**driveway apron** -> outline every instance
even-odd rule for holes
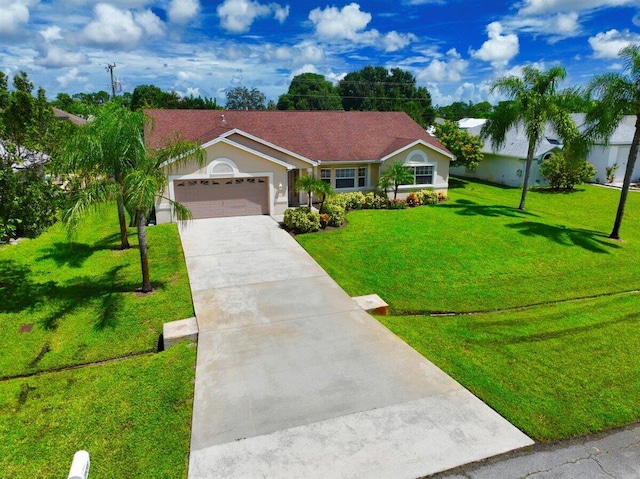
[[[357,305],[298,244],[269,216],[257,216],[197,220],[179,225],[199,330],[189,471],[188,478],[412,478],[430,474],[532,444],[531,440],[447,375],[403,342]]]

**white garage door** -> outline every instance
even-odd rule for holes
[[[190,209],[194,219],[203,218],[269,214],[269,183],[268,178],[218,178],[214,179],[180,180],[174,182],[175,199]]]

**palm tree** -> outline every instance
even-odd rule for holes
[[[609,237],[613,239],[620,239],[620,231],[631,180],[638,154],[640,142],[640,45],[631,45],[620,50],[619,56],[624,62],[625,70],[629,72],[626,76],[618,73],[606,73],[595,77],[589,84],[586,93],[595,95],[600,101],[587,113],[588,134],[606,142],[619,125],[625,113],[636,114],[635,131],[628,157],[619,203],[613,228]]]
[[[146,230],[147,219],[155,203],[157,197],[165,190],[168,180],[162,165],[173,159],[172,166],[177,167],[195,158],[201,165],[206,157],[197,143],[180,140],[172,141],[159,150],[149,150],[145,147],[141,128],[139,138],[132,139],[138,145],[133,169],[128,173],[124,180],[124,203],[128,211],[132,212],[137,227],[142,277],[142,283],[141,292],[145,293],[153,290],[150,279]],[[191,213],[184,205],[165,197],[171,204],[178,220],[186,220],[191,218]]]
[[[156,197],[166,188],[167,177],[161,167],[169,160],[175,160],[170,166],[177,167],[194,158],[201,164],[206,156],[196,143],[175,139],[159,149],[149,151],[144,140],[144,115],[139,112],[133,112],[118,105],[110,105],[99,113],[100,120],[92,123],[90,130],[80,130],[71,140],[62,158],[64,168],[71,173],[75,185],[70,206],[62,213],[69,232],[73,232],[86,213],[99,205],[109,201],[117,200],[133,214],[137,226],[142,274],[142,292],[152,291],[149,273],[146,233],[147,217],[154,205]],[[176,202],[172,202],[178,219],[189,219],[190,213],[184,206]],[[119,169],[118,175],[112,174],[107,164]],[[98,161],[94,165],[87,159],[93,156]],[[76,151],[71,150],[73,146],[78,147]]]
[[[377,187],[384,189],[385,195],[388,188],[393,187],[394,191],[393,201],[397,200],[397,195],[400,185],[407,184],[412,184],[414,180],[413,174],[410,168],[405,166],[400,162],[394,162],[380,174],[377,183]]]
[[[308,198],[308,207],[312,207],[312,195],[317,191],[319,187],[319,183],[327,184],[311,175],[307,175],[298,178],[295,182],[294,187],[295,192],[303,191],[307,194]]]
[[[121,250],[130,248],[127,232],[127,225],[123,200],[123,184],[127,171],[131,168],[129,150],[130,146],[128,139],[136,135],[137,122],[121,121],[124,114],[122,107],[115,103],[108,103],[101,109],[92,122],[80,128],[67,142],[57,160],[57,172],[71,175],[72,184],[79,186],[73,209],[67,212],[67,223],[71,231],[75,230],[78,220],[86,209],[109,190],[109,196],[115,199],[117,206],[121,240]],[[96,183],[95,179],[101,179],[100,184]]]
[[[563,105],[566,100],[574,92],[556,92],[557,83],[566,77],[566,70],[562,67],[555,67],[543,72],[531,66],[525,66],[523,70],[522,78],[514,76],[507,76],[500,78],[492,85],[491,92],[498,92],[512,101],[501,102],[495,109],[491,119],[483,127],[481,135],[484,138],[491,137],[493,148],[499,148],[505,143],[507,132],[520,124],[524,127],[528,141],[528,146],[521,198],[518,208],[524,211],[530,173],[535,150],[542,138],[547,123],[550,122],[560,137],[566,142],[574,141],[579,135],[576,127]]]

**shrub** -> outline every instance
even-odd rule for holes
[[[396,199],[393,199],[389,204],[389,209],[405,209],[407,205],[406,204],[404,201]]]
[[[361,192],[355,192],[341,193],[329,196],[325,202],[328,203],[341,206],[345,211],[362,209],[365,201],[365,195]]]
[[[330,218],[329,214],[323,213],[321,214],[320,215],[320,225],[322,229],[325,229],[328,225]]]
[[[388,197],[384,194],[373,192],[368,192],[364,197],[364,202],[363,209],[384,209],[388,207],[389,203]]]
[[[443,202],[447,200],[448,198],[446,193],[441,191],[440,191],[438,192],[437,193],[437,201],[439,202]]]
[[[342,225],[344,221],[345,217],[345,209],[338,205],[332,204],[325,205],[325,211],[329,218],[327,223],[329,226],[338,227]]]
[[[320,216],[318,212],[312,210],[308,207],[300,207],[295,209],[287,209],[284,213],[284,224],[287,229],[295,233],[305,233],[318,231],[320,227]]]
[[[439,196],[435,191],[426,189],[418,192],[417,195],[420,201],[420,204],[425,205],[432,205],[437,204],[439,200]]]
[[[557,151],[541,163],[541,174],[547,179],[552,189],[562,189],[571,190],[576,184],[580,184],[589,181],[596,173],[595,167],[582,158],[575,159],[566,154],[562,151]]]
[[[405,202],[407,206],[411,207],[415,207],[420,205],[421,204],[420,200],[418,196],[415,192],[410,192],[405,199]]]

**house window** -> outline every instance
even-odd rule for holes
[[[329,185],[331,182],[331,169],[327,168],[322,168],[320,171],[320,179],[324,182],[328,183]]]
[[[354,188],[355,186],[356,170],[353,168],[339,168],[335,170],[336,177],[335,188],[338,189]]]
[[[414,180],[413,184],[420,185],[429,185],[433,184],[433,178],[434,168],[432,165],[424,166],[413,166],[409,168],[413,171]]]
[[[366,186],[366,167],[359,167],[358,170],[358,187],[362,187]]]

